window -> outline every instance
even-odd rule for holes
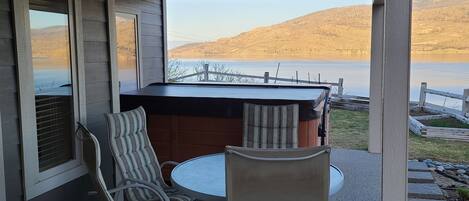
[[[72,180],[86,173],[86,167],[82,164],[81,153],[81,144],[77,142],[74,136],[76,128],[75,122],[84,120],[84,106],[81,102],[83,94],[79,93],[81,88],[78,80],[83,77],[79,72],[76,51],[77,44],[75,34],[75,26],[74,5],[71,0],[20,0],[15,2],[15,11],[19,13],[27,13],[23,18],[19,18],[16,22],[18,31],[22,32],[25,40],[18,40],[18,63],[26,67],[19,69],[22,132],[23,138],[23,152],[26,198],[30,199]]]
[[[71,76],[72,77],[70,61],[70,42],[68,20],[68,14],[35,10],[31,5],[30,15],[31,37],[33,72],[35,91],[36,117],[36,125],[38,145],[39,168],[41,172],[73,159],[73,145],[72,138],[73,132],[74,106],[72,84]],[[50,19],[49,25],[43,25],[41,19]]]
[[[118,70],[118,74],[120,86],[120,92],[124,92],[139,89],[138,62],[138,35],[137,16],[131,14],[117,13],[116,16],[117,55]]]

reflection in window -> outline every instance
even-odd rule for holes
[[[72,72],[70,48],[69,22],[66,1],[62,1],[61,4],[55,4],[54,9],[49,10],[42,6],[39,6],[32,1],[30,13],[31,39],[35,92],[36,114],[39,166],[39,171],[44,171],[57,166],[73,159],[74,154],[73,143],[73,129],[74,109],[72,84]],[[58,9],[58,5],[64,6]]]
[[[138,89],[137,49],[137,20],[135,15],[116,13],[117,47],[117,53],[119,74],[120,90],[122,92],[134,90]]]

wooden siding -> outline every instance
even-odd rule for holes
[[[97,137],[101,146],[103,176],[110,187],[113,184],[114,172],[112,156],[108,144],[106,124],[104,115],[111,112],[111,93],[109,47],[108,41],[109,41],[107,13],[107,2],[104,0],[82,0],[82,13],[84,48],[86,95],[87,111],[87,124],[90,129]]]
[[[114,176],[112,157],[108,149],[106,125],[104,119],[104,114],[110,112],[111,104],[110,105],[111,93],[109,55],[108,41],[107,4],[105,0],[82,0],[83,26],[84,52],[87,98],[87,106],[88,124],[91,130],[98,136],[102,147],[104,176],[108,184],[112,186]],[[24,200],[23,177],[22,178],[19,119],[19,108],[17,76],[17,63],[15,57],[16,54],[12,12],[12,4],[10,0],[0,0],[0,110],[2,114],[1,126],[3,130],[4,152],[5,164],[9,164],[5,167],[5,173],[8,184],[6,188],[7,201],[17,201]],[[93,187],[88,176],[84,176],[49,192],[43,194],[33,199],[33,201],[52,200],[86,200],[88,190]]]
[[[43,194],[31,200],[32,201],[66,201],[64,200],[71,201],[78,201],[89,200],[88,198],[87,191],[86,187],[91,185],[91,183],[90,178],[86,175],[84,176],[79,178],[59,187],[53,190]]]
[[[140,17],[141,33],[140,32],[141,57],[142,59],[140,68],[142,72],[142,87],[146,86],[152,83],[160,83],[164,82],[164,56],[163,19],[162,12],[163,14],[162,0],[116,0],[116,7],[117,11],[136,13],[138,13]]]
[[[22,183],[22,173],[20,151],[19,131],[18,106],[16,66],[15,56],[14,37],[12,12],[12,5],[10,0],[0,0],[0,98],[0,111],[2,114],[1,124],[3,131],[3,145],[5,167],[5,178],[8,182],[6,186],[6,199],[9,201],[16,201],[23,200]]]

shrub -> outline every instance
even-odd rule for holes
[[[463,187],[459,188],[458,187],[457,191],[459,195],[462,199],[464,201],[469,201],[469,188],[461,188]]]

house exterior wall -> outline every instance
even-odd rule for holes
[[[0,110],[2,113],[2,120],[4,147],[6,184],[6,196],[8,201],[24,200],[24,195],[21,156],[21,136],[19,124],[19,111],[17,66],[15,45],[13,10],[12,2],[9,0],[0,0]],[[106,48],[107,40],[99,41],[98,39],[102,36],[107,34],[107,25],[104,20],[103,24],[104,29],[97,29],[97,25],[93,27],[93,16],[100,16],[104,19],[107,14],[104,9],[106,5],[104,1],[97,3],[93,0],[83,1],[84,19],[90,19],[83,23],[85,35],[85,45],[89,46],[85,53],[89,52],[85,57],[87,74],[94,74],[87,77],[87,80],[98,80],[87,84],[87,89],[96,93],[89,93],[89,100],[90,104],[87,108],[91,111],[88,118],[91,123],[93,129],[102,137],[105,133],[105,124],[98,124],[103,123],[104,117],[100,122],[97,116],[109,112],[110,105],[109,101],[110,87],[109,82],[98,82],[109,78],[103,75],[108,71],[99,71],[104,73],[92,72],[96,69],[99,69],[97,63],[101,62],[100,58],[107,58],[109,51],[101,45],[93,46],[93,42],[98,41],[103,43]],[[92,185],[88,176],[84,176],[77,179],[51,191],[43,194],[33,199],[34,201],[51,200],[86,200],[88,188]],[[112,171],[109,174],[105,175],[108,180],[112,181]],[[108,61],[104,59],[104,68],[109,68]],[[108,159],[107,163],[111,163],[107,166],[112,169],[112,162]],[[103,53],[96,53],[97,49]],[[97,108],[94,104],[101,104]]]
[[[6,187],[6,199],[9,201],[13,201],[22,200],[23,195],[22,186],[22,173],[20,147],[19,118],[18,98],[17,94],[18,90],[17,79],[17,68],[15,58],[15,48],[12,3],[10,0],[0,0],[0,110],[2,114],[3,141],[3,145],[5,165],[5,178],[7,182]]]
[[[163,11],[163,0],[116,0],[115,3],[117,12],[129,12],[133,14],[138,13],[141,27],[140,30],[141,59],[142,59],[140,68],[141,70],[142,87],[146,86],[152,83],[160,83],[164,82],[164,44]]]
[[[85,77],[87,124],[100,141],[102,150],[102,168],[105,180],[110,187],[114,182],[114,166],[108,144],[107,131],[104,114],[112,112],[111,55],[109,40],[110,36],[108,20],[108,0],[82,0],[82,30]],[[17,201],[24,200],[24,191],[21,149],[21,138],[19,112],[18,83],[15,38],[14,18],[12,0],[0,0],[0,111],[2,115],[1,126],[3,130],[3,147],[5,162],[6,196],[8,201]],[[156,1],[117,0],[117,7],[127,7],[141,11],[141,19],[142,67],[142,82],[145,86],[151,83],[164,81],[164,65],[162,4],[160,0]],[[87,191],[93,189],[89,176],[86,175],[31,200],[38,201],[46,200],[50,201],[59,200],[88,200]]]

